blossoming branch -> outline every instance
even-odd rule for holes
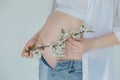
[[[42,46],[44,45],[42,45],[38,47],[37,48],[35,44],[34,44],[30,47],[27,48],[29,49],[25,49],[25,53],[27,53],[29,57],[30,53],[32,53],[33,57],[36,58],[41,58],[41,56],[44,52],[44,50],[46,47],[50,47],[52,50],[52,54],[53,52],[54,56],[59,57],[64,57],[65,56],[64,52],[65,44],[65,40],[66,42],[68,38],[71,38],[77,40],[81,38],[83,38],[83,33],[86,32],[94,32],[90,30],[84,25],[81,25],[79,30],[73,30],[69,32],[65,31],[62,27],[61,30],[60,36],[57,42],[56,43],[52,42],[48,45]]]

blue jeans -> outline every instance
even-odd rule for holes
[[[55,68],[52,68],[46,61],[43,57],[40,59],[39,72],[39,80],[82,80],[82,61],[78,60],[64,60],[58,61]]]

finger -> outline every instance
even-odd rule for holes
[[[64,52],[65,54],[69,52],[68,51],[65,47]]]
[[[31,43],[27,42],[25,46],[22,51],[22,54],[20,54],[24,57],[25,57],[27,52],[26,53],[25,49],[28,50],[28,47],[31,46]]]
[[[72,45],[71,50],[72,51],[76,51],[80,53],[81,51],[82,53],[82,48]]]
[[[79,38],[79,41],[83,41],[83,38]]]
[[[72,40],[72,38],[69,38],[68,41],[71,42]]]
[[[27,57],[28,55],[28,51],[23,51],[22,55],[23,57]]]
[[[81,48],[74,46],[73,47],[72,45],[71,50],[75,50],[80,52],[81,50]]]
[[[72,53],[80,53],[80,51],[78,50],[71,50]]]
[[[81,52],[77,50],[72,50],[72,53],[75,54],[79,55],[83,52]]]
[[[27,58],[30,57],[31,53],[26,53],[25,57]]]
[[[25,47],[24,47],[21,53],[21,56],[24,57],[25,55]]]
[[[67,47],[66,46],[64,50],[65,52],[66,53],[70,53],[71,52],[71,48],[72,47],[68,46]]]
[[[21,55],[23,57],[25,57],[25,53],[23,51]]]
[[[70,43],[75,46],[80,47],[80,42],[74,40]]]
[[[27,53],[23,53],[22,56],[25,57],[29,54]]]
[[[80,46],[79,47],[74,45],[71,45],[71,49],[73,50],[76,49],[74,50],[79,50],[83,48]]]
[[[67,41],[66,43],[65,41],[65,47],[70,47],[71,45],[71,43]]]
[[[24,48],[21,54],[22,57],[25,57],[27,53],[28,49],[26,48]]]

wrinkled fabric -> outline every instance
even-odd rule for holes
[[[87,8],[78,6],[80,7],[81,12],[80,14],[75,11],[76,10],[74,7],[74,11],[77,13],[70,14],[69,10],[68,8],[68,12],[63,10],[62,9],[63,3],[65,7],[66,3],[68,6],[72,5],[74,6],[79,4],[76,4],[78,0],[54,0],[52,2],[51,0],[51,5],[52,5],[50,10],[50,14],[48,18],[52,15],[52,13],[58,10],[68,14],[74,17],[76,17],[80,19],[84,20],[85,24],[91,29],[95,32],[93,33],[86,33],[84,34],[84,38],[94,38],[99,37],[103,35],[105,35],[109,33],[114,32],[119,41],[120,41],[120,1],[118,0],[87,0],[86,3],[87,1],[86,5],[81,5],[86,7]],[[115,78],[114,71],[115,73],[114,66],[114,59],[113,54],[115,54],[114,51],[115,46],[112,46],[110,47],[99,49],[94,50],[84,54],[83,57],[82,64],[83,62],[83,80],[115,80]],[[81,4],[83,0],[80,0],[79,0],[79,2],[81,1]],[[76,15],[80,15],[82,15],[77,17]],[[57,4],[60,3],[61,1],[61,4]],[[74,4],[76,5],[73,5]]]
[[[43,60],[42,56],[39,60],[39,80],[49,80],[49,75],[51,71],[51,69],[48,65],[46,61],[45,63],[45,60]]]
[[[82,61],[80,60],[64,60],[58,61],[55,67],[56,68],[52,68],[47,62],[44,58],[45,57],[41,57],[40,61],[39,65],[40,64],[39,70],[41,71],[39,75],[39,80],[82,80]]]
[[[51,72],[49,78],[49,80],[82,80],[82,61],[76,60],[65,60],[61,61],[58,61],[58,62],[56,66]]]

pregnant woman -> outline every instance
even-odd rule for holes
[[[40,58],[39,75],[39,80],[115,80],[114,77],[114,66],[113,58],[114,48],[115,46],[120,44],[120,1],[118,0],[55,0],[51,1],[53,2],[52,10],[48,19],[41,30],[36,33],[26,44],[24,49],[35,44],[38,46],[42,44],[43,45],[47,45],[54,41],[55,42],[56,42],[60,35],[60,31],[62,27],[65,31],[77,30],[83,23],[87,25],[87,27],[91,29],[95,33],[84,33],[83,36],[84,36],[82,40],[77,40],[69,39],[64,43],[66,44],[65,51],[65,57],[62,58],[54,56],[51,49],[48,47],[46,47],[43,54],[41,60]],[[32,59],[32,52],[29,56],[24,53],[24,50],[21,55],[25,57],[31,57]]]

